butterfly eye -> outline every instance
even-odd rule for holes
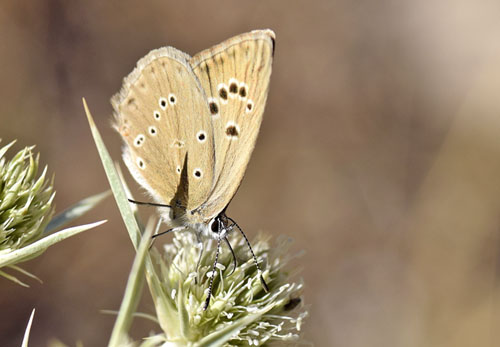
[[[167,101],[164,97],[160,97],[159,101],[159,105],[163,111],[164,110],[167,108]]]
[[[213,219],[210,224],[210,230],[215,233],[218,233],[219,231],[219,224],[217,220],[215,219]]]

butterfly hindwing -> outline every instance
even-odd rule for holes
[[[206,94],[214,129],[215,163],[214,185],[207,201],[201,207],[206,218],[212,218],[225,208],[235,193],[241,182],[256,141],[259,130],[268,93],[274,46],[274,33],[270,30],[259,30],[236,36],[202,52],[191,58],[190,63]]]
[[[206,201],[213,185],[214,173],[214,145],[213,128],[205,94],[188,61],[189,56],[171,47],[167,47],[152,51],[138,62],[136,69],[125,79],[122,90],[112,98],[112,102],[115,113],[115,127],[119,132],[126,144],[124,150],[124,159],[130,171],[139,184],[146,188],[157,202],[171,205],[175,203],[184,206],[188,209],[194,209]],[[177,193],[185,189],[184,195]]]

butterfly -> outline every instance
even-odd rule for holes
[[[233,219],[226,216],[225,211],[241,183],[258,135],[268,94],[275,43],[275,33],[270,30],[257,30],[236,36],[201,52],[192,57],[172,47],[165,47],[153,50],[137,62],[137,66],[124,80],[122,90],[111,99],[114,110],[114,126],[124,140],[123,159],[135,180],[147,190],[156,203],[144,203],[162,207],[162,218],[173,227],[166,232],[188,229],[217,240],[217,249],[213,271],[216,265],[222,240],[228,244],[237,262],[226,235],[236,226],[242,233],[249,247],[260,274],[261,283],[267,292],[268,288],[263,278],[256,258],[245,235]],[[208,307],[213,280],[212,275],[209,287],[209,292],[204,309]]]

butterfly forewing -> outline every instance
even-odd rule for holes
[[[207,199],[213,185],[214,173],[214,149],[213,128],[205,94],[188,61],[189,56],[173,48],[169,47],[152,51],[138,62],[136,69],[125,79],[122,91],[111,100],[115,111],[115,126],[125,140],[124,158],[131,173],[138,182],[147,189],[156,201],[171,205],[176,204],[191,209],[197,208]]]
[[[202,213],[208,218],[213,217],[225,208],[235,193],[241,182],[256,141],[262,119],[269,86],[274,46],[274,33],[270,30],[259,30],[237,36],[211,48],[203,51],[191,58],[190,63],[206,94],[214,129],[215,153],[216,162],[215,167],[214,185],[207,202],[201,206]]]

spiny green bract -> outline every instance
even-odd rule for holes
[[[17,153],[11,160],[7,160],[4,155],[14,142],[0,148],[0,251],[10,251],[18,249],[39,239],[42,234],[54,211],[52,204],[55,193],[53,189],[53,181],[48,182],[46,178],[47,167],[45,167],[41,175],[37,178],[39,155],[34,158],[32,152],[33,147],[27,147]]]

